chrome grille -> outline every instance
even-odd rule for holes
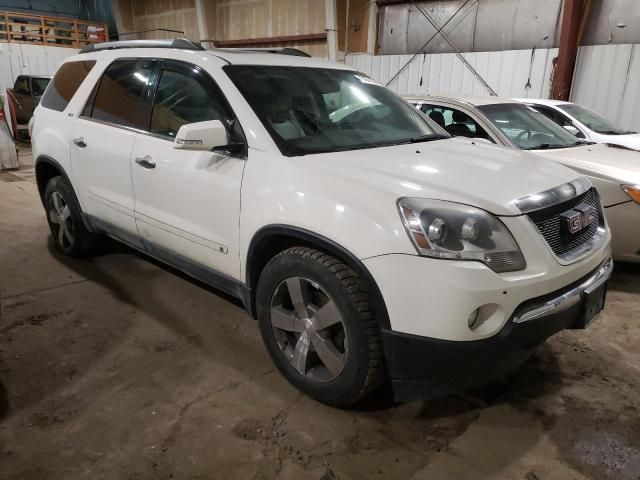
[[[554,253],[561,258],[578,248],[592,238],[597,232],[600,226],[604,225],[604,221],[600,201],[597,193],[593,188],[582,194],[572,199],[550,207],[528,213],[529,218],[531,219]],[[597,217],[594,222],[574,234],[567,232],[562,225],[562,214],[582,204],[590,205],[596,209]]]

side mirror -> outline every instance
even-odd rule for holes
[[[227,130],[223,123],[219,120],[210,120],[206,121],[193,123],[182,125],[178,131],[175,139],[173,147],[177,149],[196,150],[205,151],[218,150],[229,145],[229,135]]]

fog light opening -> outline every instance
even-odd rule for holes
[[[468,320],[468,325],[469,329],[473,331],[477,328],[483,323],[480,319],[479,314],[479,309],[476,309],[469,315]]]

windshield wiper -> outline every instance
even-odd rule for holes
[[[400,142],[403,143],[412,144],[437,140],[451,138],[451,136],[434,133],[436,134],[429,134],[417,137],[410,138],[409,140],[405,142]]]
[[[617,135],[622,134],[622,132],[617,130],[598,130],[597,133],[611,135]]]
[[[565,148],[573,146],[574,146],[578,143],[574,144],[565,145],[555,144],[544,143],[542,144],[530,147],[524,148],[524,150],[529,150],[548,149],[552,149]]]

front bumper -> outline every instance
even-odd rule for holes
[[[584,296],[603,286],[610,277],[613,269],[613,261],[609,257],[586,276],[566,287],[546,295],[526,301],[516,308],[510,319],[497,334],[480,340],[468,341],[452,341],[384,330],[382,335],[388,370],[392,380],[395,398],[400,401],[438,397],[482,385],[507,374],[517,368],[533,353],[537,346],[556,333],[566,328],[583,328],[581,322],[585,307]]]

